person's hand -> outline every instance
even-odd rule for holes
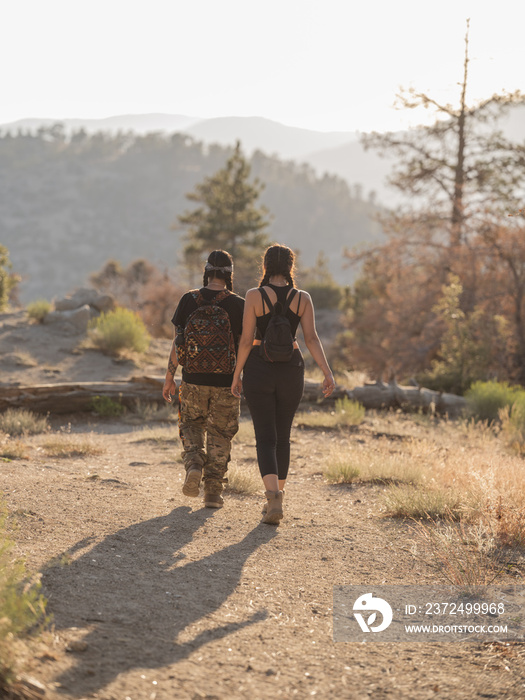
[[[322,387],[322,392],[325,398],[331,395],[335,387],[335,381],[333,376],[330,372],[330,374],[326,375],[323,382]]]
[[[168,376],[165,380],[162,392],[163,397],[166,401],[171,403],[173,397],[176,393],[177,390],[175,381],[173,376]]]
[[[231,393],[238,398],[242,397],[241,396],[242,388],[242,380],[239,378],[241,377],[237,378],[234,377],[231,388]]]

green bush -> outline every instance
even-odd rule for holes
[[[359,425],[363,422],[365,415],[365,408],[360,403],[345,396],[345,397],[336,400],[335,407],[336,415],[338,416],[341,423],[347,425]]]
[[[31,319],[38,322],[38,323],[42,323],[45,317],[52,309],[52,304],[48,301],[44,299],[40,299],[35,301],[28,304],[26,308],[26,312]]]
[[[340,306],[343,296],[342,288],[336,284],[332,283],[318,283],[314,282],[307,285],[304,290],[310,294],[315,308],[320,309],[336,309]]]
[[[150,337],[142,320],[135,312],[124,308],[118,308],[103,314],[89,322],[88,331],[94,346],[106,353],[114,355],[124,350],[141,353],[145,352],[149,348]]]
[[[38,623],[44,620],[45,612],[45,601],[40,592],[40,582],[38,577],[29,578],[22,562],[13,558],[12,550],[13,544],[6,536],[6,514],[4,505],[0,503],[0,696],[4,692],[8,692],[10,682],[14,680],[16,668],[16,646],[15,642],[29,632]]]
[[[519,399],[521,401],[525,400],[525,391],[519,387],[515,386],[511,386],[506,382],[487,382],[477,381],[465,393],[469,414],[479,420],[496,421],[499,417],[499,413],[502,409],[512,407],[515,402]]]
[[[102,417],[118,417],[125,411],[125,407],[120,403],[107,396],[94,396],[91,402],[91,406],[93,411]]]

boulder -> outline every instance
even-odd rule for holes
[[[77,333],[85,333],[87,330],[88,324],[93,315],[97,315],[87,303],[79,308],[75,308],[74,310],[53,311],[47,314],[43,319],[43,323],[47,325],[58,323],[68,323]]]
[[[79,288],[71,295],[59,300],[55,301],[55,310],[60,312],[78,309],[86,305],[90,306],[99,311],[106,311],[114,307],[114,300],[112,296],[100,293],[96,290],[92,288]]]

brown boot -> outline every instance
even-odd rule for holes
[[[266,491],[265,493],[267,500],[266,512],[262,519],[262,523],[273,524],[278,524],[283,517],[282,501],[283,493],[282,491]]]
[[[205,507],[212,508],[219,508],[223,507],[224,503],[222,496],[218,494],[205,492],[204,497],[204,503]]]
[[[199,497],[199,489],[202,473],[202,468],[195,464],[191,464],[187,469],[184,483],[182,489],[183,494],[190,497]]]
[[[264,515],[267,513],[268,501],[265,502],[262,508],[262,514]],[[283,488],[282,493],[283,498],[284,500],[285,491]]]

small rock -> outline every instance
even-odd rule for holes
[[[72,652],[83,652],[88,649],[88,645],[85,641],[81,640],[71,640],[68,644],[65,651]]]
[[[43,697],[46,695],[46,688],[41,682],[34,678],[29,676],[19,676],[19,682],[23,685],[30,691]]]

